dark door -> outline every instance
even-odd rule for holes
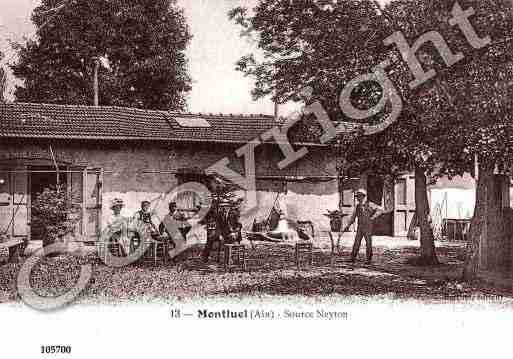
[[[59,175],[54,167],[50,166],[30,166],[30,200],[32,204],[45,189],[55,187],[59,183],[65,187],[68,179],[66,173],[66,168],[59,168]],[[43,240],[44,229],[37,222],[31,221],[31,240]]]

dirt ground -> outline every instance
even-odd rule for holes
[[[216,254],[207,264],[201,261],[197,252],[193,252],[183,261],[166,265],[144,264],[115,269],[105,266],[92,250],[79,257],[67,255],[42,260],[33,271],[32,282],[38,293],[45,296],[53,296],[67,291],[78,277],[81,264],[93,264],[93,277],[77,301],[85,303],[113,303],[129,301],[168,301],[217,297],[240,298],[293,296],[306,297],[333,296],[347,298],[366,298],[385,297],[393,299],[409,299],[433,302],[444,301],[492,300],[513,306],[513,291],[511,287],[495,287],[482,281],[463,283],[459,280],[461,276],[464,244],[453,242],[437,242],[437,249],[441,265],[433,267],[415,267],[407,264],[408,259],[415,257],[418,252],[418,243],[396,238],[375,238],[373,266],[364,266],[365,247],[361,250],[359,260],[354,264],[347,262],[352,242],[352,236],[345,236],[342,240],[342,255],[332,256],[328,239],[319,240],[314,251],[314,262],[311,267],[305,257],[299,270],[294,263],[294,250],[293,246],[264,244],[252,248],[248,246],[247,270],[236,269],[227,274],[216,261]],[[21,264],[6,264],[7,253],[0,253],[0,302],[12,302],[18,300],[15,289],[15,279]]]

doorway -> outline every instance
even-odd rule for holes
[[[65,186],[67,185],[66,167],[59,167],[59,178],[57,178],[58,174],[54,166],[29,166],[30,180],[30,202],[34,203],[38,195],[48,188],[55,187],[59,183]],[[43,240],[44,229],[36,223],[32,222],[31,229],[31,240]],[[32,212],[31,217],[32,219]]]

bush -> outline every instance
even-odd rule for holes
[[[334,211],[326,210],[328,211],[324,215],[330,219],[330,223],[331,231],[334,232],[340,232],[342,229],[342,223],[343,225],[342,218],[342,214],[339,210]]]
[[[50,188],[46,188],[43,192],[38,194],[32,204],[32,223],[39,226],[44,230],[43,244],[45,247],[51,244],[67,235],[75,232],[76,224],[80,221],[81,215],[81,207],[77,205],[72,205],[70,196],[68,194],[64,185],[58,185]]]

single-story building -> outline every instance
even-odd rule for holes
[[[281,170],[279,164],[285,156],[274,139],[263,140],[261,135],[279,125],[273,116],[255,115],[246,116],[178,113],[114,107],[69,106],[44,104],[13,103],[0,105],[0,230],[14,236],[37,236],[38,229],[31,226],[31,202],[44,188],[56,183],[58,166],[60,182],[66,184],[75,202],[83,208],[83,219],[78,232],[85,237],[97,238],[110,212],[109,203],[113,198],[120,197],[125,201],[125,214],[131,214],[138,210],[141,200],[154,200],[162,217],[166,212],[165,195],[186,180],[188,171],[204,170],[224,158],[229,159],[229,168],[244,176],[246,157],[236,151],[258,138],[261,143],[255,147],[255,172],[258,207],[253,217],[245,219],[245,226],[250,226],[253,219],[262,220],[267,217],[273,205],[278,205],[291,217],[301,220],[312,220],[317,230],[329,230],[329,220],[324,214],[329,210],[343,209],[347,214],[352,211],[354,204],[353,192],[360,187],[368,188],[370,200],[383,204],[387,198],[401,194],[402,180],[388,187],[371,175],[345,182],[340,187],[336,171],[336,154],[328,146],[310,141],[294,140],[295,148],[305,147],[309,152]],[[406,209],[407,217],[394,226],[392,216],[381,234],[392,235],[404,234],[414,209],[410,196],[406,205],[399,200],[396,207],[388,208],[398,219]],[[183,210],[193,209],[196,200],[182,195],[179,201]]]
[[[238,156],[236,151],[278,125],[272,116],[257,115],[245,116],[202,114],[188,114],[113,107],[68,106],[43,104],[14,103],[0,105],[0,230],[14,236],[36,236],[37,229],[31,227],[31,202],[42,189],[56,183],[58,165],[61,183],[65,183],[73,195],[73,201],[83,208],[83,219],[78,232],[85,237],[97,238],[110,212],[109,203],[113,198],[121,197],[125,202],[124,214],[129,215],[138,210],[142,199],[157,203],[162,216],[166,213],[165,195],[184,181],[184,174],[208,167],[225,158],[229,158],[229,167],[244,176],[245,156]],[[328,209],[338,209],[339,200],[334,159],[325,146],[313,143],[296,143],[308,147],[308,154],[282,170],[277,165],[284,157],[276,142],[262,140],[262,144],[255,147],[255,171],[258,208],[253,217],[258,220],[264,219],[275,202],[279,201],[290,216],[313,221],[319,229],[329,227],[328,218],[322,214]],[[179,206],[184,210],[195,208],[195,199],[181,196]],[[246,218],[246,226],[251,225]]]
[[[405,235],[415,210],[414,197],[414,178],[409,174],[389,183],[370,174],[340,183],[336,171],[337,153],[328,146],[312,141],[293,139],[293,149],[307,148],[307,153],[283,168],[279,164],[285,157],[279,142],[262,134],[280,125],[273,116],[257,115],[248,116],[180,113],[115,107],[101,107],[20,103],[0,104],[0,232],[15,237],[20,236],[37,239],[38,229],[31,225],[31,202],[44,188],[56,183],[58,174],[61,183],[66,184],[74,202],[82,208],[82,220],[76,231],[88,240],[97,239],[110,213],[109,204],[113,198],[120,197],[125,201],[124,215],[136,213],[142,200],[152,200],[160,217],[166,213],[169,191],[187,180],[187,173],[206,169],[226,158],[230,169],[244,176],[249,162],[241,149],[249,143],[254,143],[256,192],[259,206],[251,218],[245,218],[243,223],[248,229],[254,220],[262,220],[267,217],[273,205],[278,204],[289,216],[299,220],[311,220],[317,231],[329,230],[329,220],[324,214],[329,210],[341,209],[346,214],[354,209],[354,191],[361,186],[367,189],[371,200],[384,206],[390,215],[380,227],[381,235]],[[460,193],[450,195],[456,203],[445,206],[455,212],[446,215],[465,217],[471,215],[474,192],[471,177],[466,176]],[[450,186],[440,182],[429,190],[433,208],[443,206],[444,192],[450,190]],[[195,208],[197,200],[192,193],[178,197],[179,207],[185,211]],[[247,195],[242,187],[240,195]]]

